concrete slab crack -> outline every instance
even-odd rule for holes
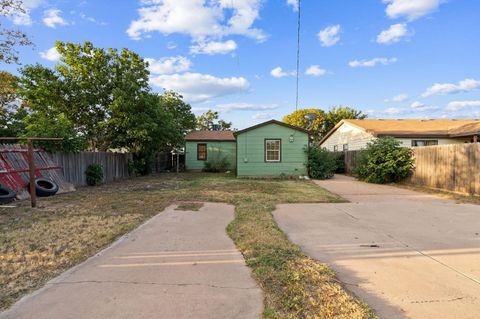
[[[221,286],[208,284],[198,283],[166,283],[150,282],[128,281],[104,280],[84,280],[80,281],[66,281],[46,284],[49,285],[59,285],[82,284],[87,283],[102,284],[106,284],[111,283],[111,284],[146,285],[171,286],[183,287],[192,286],[200,286],[212,288],[223,289],[233,289],[246,290],[257,289],[257,287],[243,287]]]
[[[455,298],[444,300],[435,299],[433,300],[427,300],[415,301],[411,301],[412,304],[416,304],[433,303],[450,302],[452,302],[464,299],[466,297],[457,297],[459,298]]]

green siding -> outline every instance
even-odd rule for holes
[[[279,176],[283,174],[289,176],[294,176],[307,175],[307,171],[306,167],[307,157],[306,150],[308,146],[308,134],[303,132],[276,124],[269,124],[237,135],[237,176],[243,177],[268,176]],[[281,139],[281,162],[277,163],[273,162],[265,162],[265,150],[264,145],[265,139]],[[290,135],[294,136],[294,141],[290,142]]]
[[[186,152],[186,170],[200,170],[204,169],[204,165],[205,161],[201,161],[197,160],[197,144],[207,144],[207,161],[208,157],[216,152],[221,152],[222,156],[226,156],[230,164],[229,170],[234,170],[236,166],[236,142],[224,142],[194,141],[187,141],[185,150]]]

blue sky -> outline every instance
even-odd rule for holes
[[[272,118],[280,119],[295,109],[296,25],[297,21],[296,0],[105,0],[99,1],[25,0],[28,15],[12,17],[6,24],[16,24],[30,35],[37,47],[20,50],[22,64],[39,63],[53,67],[58,59],[52,46],[56,40],[76,42],[91,41],[98,47],[129,48],[151,61],[151,83],[154,90],[161,92],[163,87],[173,89],[183,94],[198,115],[209,108],[220,111],[222,118],[233,122],[238,129]],[[480,0],[302,0],[300,107],[328,109],[332,105],[348,105],[368,113],[371,118],[480,118],[480,22]],[[17,66],[3,66],[14,73]]]

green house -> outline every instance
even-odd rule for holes
[[[236,170],[236,140],[233,134],[233,131],[193,131],[187,134],[185,138],[186,142],[185,151],[185,161],[186,169],[192,171],[200,171],[204,169],[205,163],[209,160],[213,160],[221,158],[226,158],[228,165],[227,169],[232,170]]]
[[[264,177],[287,176],[302,176],[307,175],[306,163],[307,159],[306,149],[308,148],[309,138],[308,134],[305,130],[275,120],[271,120],[239,131],[194,131],[186,135],[186,170],[203,170],[206,161],[219,157],[226,158],[229,164],[228,170],[236,170],[237,177]]]

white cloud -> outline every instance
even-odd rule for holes
[[[456,111],[469,107],[480,107],[480,100],[475,100],[477,101],[454,101],[450,102],[447,106],[447,110],[452,111]]]
[[[32,10],[36,9],[37,8],[42,5],[45,1],[43,0],[23,0],[22,2],[25,12],[11,12],[7,15],[12,22],[16,25],[26,25],[24,26],[32,25],[32,20],[30,15]]]
[[[236,42],[232,40],[229,40],[224,42],[218,41],[214,41],[206,42],[202,41],[190,47],[190,53],[195,54],[205,54],[209,55],[222,54],[227,54],[236,50],[237,46]]]
[[[421,112],[438,110],[439,108],[435,106],[431,106],[421,102],[417,101],[414,101],[410,106],[411,109],[415,111]]]
[[[374,111],[376,112],[369,111],[373,115],[377,115],[382,116],[380,115],[395,116],[414,116],[418,117],[421,114],[427,112],[434,112],[439,110],[439,107],[427,105],[421,102],[415,101],[408,107],[400,107],[402,108],[392,107],[388,108],[382,111]]]
[[[144,33],[159,32],[164,34],[179,33],[190,35],[194,40],[204,39],[210,37],[219,38],[229,35],[241,35],[251,37],[261,41],[265,40],[266,36],[262,30],[253,27],[254,22],[258,19],[262,0],[237,0],[233,1],[221,0],[217,1],[195,0],[144,0],[141,7],[138,11],[140,18],[132,22],[126,33],[133,39],[140,39]]]
[[[315,76],[322,76],[326,74],[327,72],[326,70],[321,68],[320,66],[316,65],[312,65],[307,69],[305,73],[306,75]]]
[[[176,48],[177,48],[177,44],[173,42],[169,41],[171,42],[168,42],[166,46],[168,48],[166,49],[172,50]]]
[[[334,45],[339,42],[340,38],[339,34],[341,30],[341,26],[339,24],[335,25],[329,26],[322,30],[318,33],[318,37],[324,47],[329,47]]]
[[[451,83],[437,83],[432,86],[425,91],[422,95],[422,97],[428,97],[436,95],[444,95],[471,91],[480,88],[480,81],[472,79],[466,79],[461,81],[457,84]]]
[[[45,25],[51,28],[55,28],[58,25],[68,25],[67,21],[61,16],[62,12],[61,10],[55,9],[49,9],[44,12],[43,21]]]
[[[267,120],[275,118],[277,114],[276,113],[264,112],[259,112],[252,115],[252,119],[255,120]]]
[[[60,55],[55,47],[53,47],[45,51],[40,52],[40,55],[43,59],[54,62],[59,60],[61,57],[61,55]]]
[[[176,56],[174,57],[167,57],[157,60],[149,58],[144,59],[149,63],[149,69],[151,74],[155,74],[159,75],[176,73],[180,72],[184,72],[190,70],[192,63],[188,58],[180,56]]]
[[[217,97],[240,93],[247,91],[249,87],[249,83],[245,78],[241,77],[219,78],[208,74],[192,73],[184,73],[182,74],[160,75],[150,79],[151,85],[163,89],[173,90],[183,95],[188,102],[199,102],[208,100],[212,98]]]
[[[381,32],[377,37],[376,42],[382,44],[390,44],[394,43],[399,42],[402,38],[407,37],[410,35],[407,28],[407,24],[403,23],[404,24],[400,23],[399,24],[395,24],[390,26],[390,28]]]
[[[273,69],[272,68],[271,73],[270,71],[271,76],[278,78],[289,76],[294,76],[296,73],[292,71],[293,72],[285,72],[281,67],[277,67]]]
[[[287,0],[287,5],[291,6],[292,7],[294,11],[298,11],[299,7],[299,3],[298,0]]]
[[[393,19],[401,17],[405,17],[410,20],[414,20],[421,17],[426,15],[434,11],[439,7],[441,0],[383,0],[383,2],[388,4],[386,10],[387,16]]]
[[[391,107],[392,108],[388,108],[383,111],[383,113],[387,114],[388,115],[398,115],[404,113],[404,110],[399,108]]]
[[[94,23],[101,26],[105,26],[108,24],[105,22],[101,21],[97,21],[94,17],[88,16],[84,13],[80,13],[80,15],[79,15],[81,19]]]
[[[370,60],[353,60],[349,62],[349,66],[353,68],[362,67],[373,67],[377,65],[388,65],[396,62],[399,60],[396,58],[374,58]]]
[[[247,103],[241,102],[243,103],[230,103],[217,105],[218,110],[227,112],[230,111],[257,111],[268,110],[277,109],[279,105],[275,104],[261,104]]]
[[[406,94],[399,94],[391,98],[392,103],[393,102],[403,102],[408,100],[409,98],[410,97]],[[389,102],[390,100],[387,99],[386,102]]]

